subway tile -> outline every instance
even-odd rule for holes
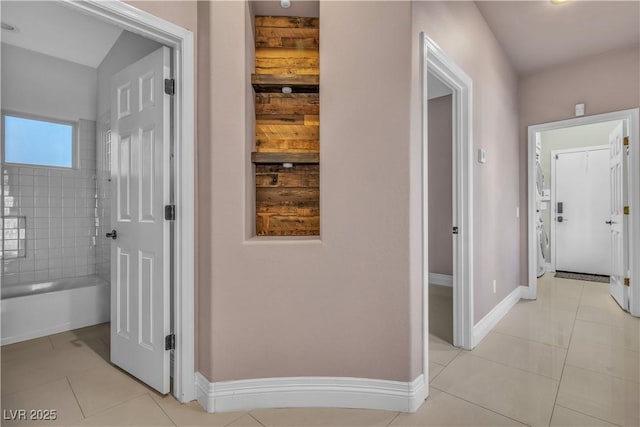
[[[43,259],[48,258],[49,254],[49,250],[47,249],[36,249],[35,254],[35,258],[38,259]]]
[[[49,189],[48,187],[40,186],[36,186],[35,189],[35,196],[38,197],[48,197],[49,195]]]
[[[20,196],[33,196],[35,192],[34,187],[32,186],[24,186],[20,185],[22,186],[17,187],[18,192]]]
[[[49,180],[49,176],[47,175],[36,175],[34,181],[34,185],[37,187],[49,187],[50,182]]]
[[[49,279],[49,271],[47,270],[38,270],[40,271],[35,271],[35,280],[36,282],[45,281]]]
[[[21,206],[18,211],[20,216],[34,217],[35,215],[35,210],[33,207],[29,207]]]
[[[49,218],[35,218],[34,223],[35,228],[48,228],[49,226]]]
[[[62,277],[73,277],[76,275],[76,271],[75,267],[63,267],[62,272]]]
[[[42,259],[40,260],[35,260],[34,265],[34,269],[35,271],[42,270],[48,270],[49,266],[49,259]]]
[[[34,206],[39,207],[48,207],[51,205],[55,205],[57,199],[55,198],[49,199],[48,195],[44,196],[40,196],[36,195],[34,199]]]
[[[7,285],[13,285],[19,283],[19,273],[6,273],[8,274],[3,274],[2,279],[2,284],[6,286]]]
[[[35,181],[33,175],[21,175],[23,176],[17,175],[11,175],[11,176],[16,178],[15,182],[12,183],[17,184],[18,184],[17,178],[19,177],[19,184],[22,186],[33,186]]]
[[[2,269],[3,275],[5,274],[18,273],[19,271],[19,262],[16,260],[5,260],[3,261],[2,262]]]
[[[22,176],[33,176],[34,174],[34,168],[26,167],[20,167],[19,170],[19,174]]]
[[[50,212],[49,207],[36,207],[33,212],[32,215],[36,216],[34,217],[45,218],[49,218],[50,214]]]
[[[54,280],[62,278],[62,269],[60,268],[56,268],[54,269],[49,269],[49,280]]]
[[[23,272],[19,273],[20,278],[19,279],[20,283],[30,283],[34,281],[35,279],[35,275],[33,271],[28,271],[30,272]]]

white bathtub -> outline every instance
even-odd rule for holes
[[[2,286],[1,293],[1,344],[4,345],[105,322],[110,320],[110,287],[108,283],[96,276],[84,276],[75,278],[29,284]]]

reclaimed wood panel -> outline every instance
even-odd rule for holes
[[[274,16],[255,16],[255,26],[258,27],[292,28],[306,28],[319,29],[319,18],[309,17],[296,17]]]
[[[284,28],[256,26],[256,38],[255,42],[257,48],[284,48],[307,49],[319,49],[319,30],[314,28]]]
[[[275,236],[314,236],[319,234],[320,216],[314,216],[262,215],[258,214],[256,218],[256,229],[257,235],[262,236],[266,235]]]
[[[308,236],[319,235],[320,214],[319,195],[319,18],[285,17],[255,17],[255,72],[252,76],[252,85],[255,91],[255,120],[256,151],[251,155],[255,166],[256,234],[260,236]],[[284,86],[291,86],[293,93],[282,95],[281,91]],[[282,163],[292,163],[294,167],[284,168]]]
[[[257,48],[255,54],[255,74],[268,74],[275,75],[282,74],[305,75],[319,75],[319,51],[315,49],[297,49],[275,48]]]
[[[271,93],[255,93],[255,111],[257,116],[270,114],[281,115],[319,115],[319,93],[301,93],[293,94]]]
[[[319,188],[319,169],[317,165],[299,164],[292,168],[285,168],[280,165],[256,165],[256,188],[285,187],[308,187]]]
[[[300,153],[278,152],[253,152],[251,155],[253,163],[260,164],[258,163],[271,164],[291,163],[300,164],[310,164],[319,163],[319,153]]]

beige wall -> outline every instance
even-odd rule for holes
[[[519,204],[517,77],[504,52],[473,2],[435,2],[413,2],[412,12],[413,18],[412,33],[413,53],[412,82],[416,85],[412,90],[412,164],[420,152],[420,132],[419,49],[419,34],[422,30],[441,47],[473,80],[473,137],[474,153],[473,157],[474,225],[474,321],[478,321],[520,284],[519,269],[519,220],[516,216],[516,209]],[[487,152],[487,163],[481,165],[475,161],[477,148],[484,148]],[[497,279],[497,294],[492,293],[492,279]],[[412,295],[417,295],[419,288],[413,281]],[[419,176],[412,175],[412,182],[418,182]]]
[[[452,229],[452,150],[453,146],[452,135],[452,95],[448,95],[429,100],[428,105],[428,120],[429,124],[428,145],[428,163],[429,249],[429,273],[452,275],[453,264]]]
[[[520,226],[520,280],[522,284],[528,284],[527,270],[528,266],[527,203],[527,126],[567,119],[575,116],[574,106],[578,103],[585,103],[586,114],[591,115],[640,107],[640,46],[634,46],[575,61],[520,78],[519,85],[520,125],[520,157],[519,161],[520,179],[520,204],[522,212]]]
[[[409,126],[410,3],[366,3],[330,2],[321,3],[321,228],[321,240],[252,238],[246,211],[252,210],[249,155],[252,145],[251,120],[247,112],[251,90],[245,77],[251,65],[244,46],[252,43],[246,27],[249,10],[243,2],[213,2],[209,4],[209,67],[210,133],[208,151],[198,150],[201,173],[199,223],[209,223],[199,231],[199,369],[210,381],[289,376],[352,376],[407,381],[415,378],[410,371],[408,182]],[[378,29],[390,26],[408,31],[383,32]]]

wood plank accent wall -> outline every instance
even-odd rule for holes
[[[257,16],[255,20],[255,73],[252,80],[255,90],[256,135],[254,161],[256,165],[256,235],[261,236],[294,236],[319,235],[319,164],[299,163],[304,152],[305,159],[316,159],[319,152],[319,99],[318,86],[319,64],[319,20],[315,18]],[[291,86],[294,92],[286,95],[280,90],[284,86]],[[293,167],[285,169],[281,163],[293,163]],[[280,163],[265,163],[271,159]],[[317,156],[309,157],[313,152]]]

